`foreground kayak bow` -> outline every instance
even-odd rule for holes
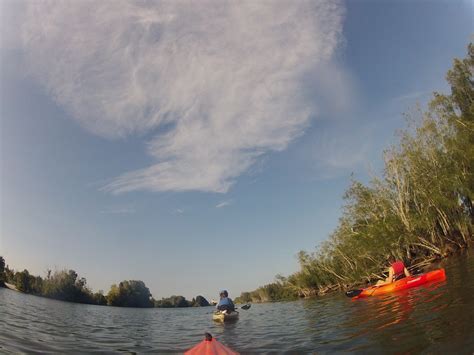
[[[346,292],[347,296],[355,299],[384,294],[402,290],[411,288],[416,287],[429,282],[436,281],[442,281],[446,279],[445,270],[443,269],[439,269],[423,274],[410,276],[396,281],[389,284],[378,286],[372,286],[364,289],[352,290]]]
[[[222,344],[212,337],[212,335],[208,333],[205,333],[205,339],[198,344],[184,353],[187,355],[238,355],[238,353],[233,351],[229,348]]]

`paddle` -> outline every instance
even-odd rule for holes
[[[235,310],[239,309],[248,310],[251,306],[251,304],[246,304],[240,307],[235,307]]]
[[[355,290],[350,290],[345,292],[346,296],[351,298],[360,295],[360,293],[364,290],[360,289],[353,289]]]

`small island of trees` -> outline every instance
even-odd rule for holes
[[[109,306],[150,308],[155,307],[163,308],[186,307],[201,307],[210,305],[208,301],[202,296],[197,296],[190,301],[182,296],[173,296],[159,300],[155,300],[143,281],[137,280],[124,280],[117,285],[113,284],[108,292],[105,296],[103,291],[93,292],[88,288],[86,279],[79,276],[74,270],[48,271],[46,277],[36,276],[31,275],[28,270],[19,271],[15,271],[7,266],[4,258],[0,255],[0,287],[4,287],[8,284],[21,292],[63,301]]]

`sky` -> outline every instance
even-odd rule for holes
[[[433,91],[448,92],[444,78],[455,57],[463,57],[474,32],[474,6],[472,1],[245,1],[241,2],[137,1],[1,1],[0,5],[0,108],[1,112],[0,179],[0,253],[11,267],[44,276],[47,269],[75,269],[94,291],[108,291],[111,284],[130,279],[144,280],[155,298],[173,295],[216,297],[220,289],[227,289],[232,297],[273,281],[276,274],[288,275],[298,270],[297,253],[301,250],[312,251],[333,232],[341,215],[342,197],[352,177],[365,182],[383,169],[382,150],[397,142],[395,132],[405,126],[403,115],[418,104],[425,105]]]

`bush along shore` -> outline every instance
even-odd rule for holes
[[[404,261],[412,271],[473,244],[474,214],[473,200],[474,196],[474,45],[470,43],[466,59],[455,59],[452,69],[448,71],[447,81],[452,90],[450,94],[435,93],[426,110],[416,109],[406,115],[408,127],[400,133],[399,144],[389,147],[384,153],[384,169],[381,176],[374,176],[369,184],[353,181],[345,193],[343,211],[338,225],[332,235],[312,253],[301,251],[298,255],[300,270],[287,277],[277,276],[276,281],[251,292],[244,292],[234,301],[242,303],[289,300],[323,294],[331,291],[347,289],[359,284],[372,282],[383,277],[389,255]],[[16,272],[6,267],[4,259],[0,256],[0,287],[6,282],[14,285],[19,291],[66,301],[104,305],[138,307],[174,307],[207,306],[208,302],[201,295],[189,302],[182,295],[155,300],[143,281],[129,280],[112,286],[106,296],[101,291],[94,293],[87,287],[85,278],[79,278],[75,270],[48,271],[46,278],[30,275],[27,270]]]
[[[116,306],[121,307],[137,307],[146,308],[157,307],[161,308],[188,307],[193,307],[210,306],[209,302],[202,296],[198,296],[190,301],[181,296],[173,296],[159,300],[155,300],[143,281],[137,280],[126,280],[111,286],[110,290],[105,296],[102,291],[94,293],[89,289],[85,278],[80,278],[74,270],[64,270],[52,272],[49,269],[45,278],[31,275],[26,269],[22,271],[16,271],[6,266],[4,258],[0,256],[0,287],[8,287],[24,293],[65,301],[88,304]]]
[[[341,290],[380,279],[387,266],[387,260],[390,254],[405,262],[413,270],[472,245],[473,241],[474,155],[474,45],[470,43],[466,59],[456,59],[446,78],[452,92],[446,95],[435,92],[426,110],[416,109],[405,115],[408,123],[407,128],[400,132],[399,143],[388,148],[384,153],[384,169],[382,175],[373,177],[369,184],[353,181],[344,196],[345,203],[339,223],[333,234],[312,253],[301,251],[298,255],[300,270],[288,277],[278,276],[276,282],[261,287],[254,291],[242,293],[239,299],[244,302],[274,301],[319,295],[335,290]]]

